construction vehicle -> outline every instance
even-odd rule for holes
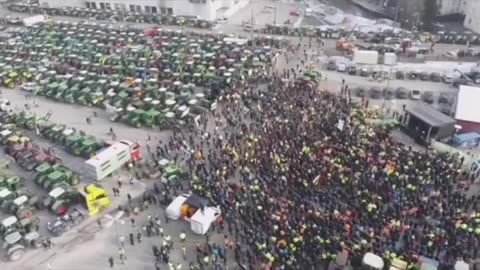
[[[90,184],[86,186],[79,192],[82,197],[84,202],[90,216],[92,216],[102,211],[107,207],[110,206],[111,202],[105,189],[101,185],[97,184]]]
[[[121,168],[125,164],[132,160],[132,156],[130,150],[130,146],[126,144],[118,142],[114,144],[100,152],[96,155],[90,159],[86,161],[84,165],[85,171],[85,175],[88,177],[99,181],[110,175],[115,171]]]

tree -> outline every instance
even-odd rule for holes
[[[424,12],[422,20],[423,24],[423,28],[425,31],[429,31],[433,30],[433,26],[434,20],[437,14],[438,9],[437,0],[424,0]]]

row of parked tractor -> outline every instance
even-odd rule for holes
[[[20,259],[29,247],[38,247],[43,240],[38,232],[40,219],[34,215],[35,211],[46,209],[58,217],[47,223],[47,229],[53,236],[58,236],[80,222],[88,216],[88,211],[82,211],[74,207],[80,204],[87,204],[92,202],[88,198],[95,197],[96,202],[107,208],[110,203],[105,191],[101,186],[89,184],[82,189],[76,187],[80,182],[78,174],[63,164],[60,159],[50,150],[45,150],[25,134],[26,130],[37,131],[46,138],[57,139],[69,145],[75,144],[64,149],[84,149],[83,144],[77,147],[78,140],[71,137],[78,137],[79,133],[71,132],[66,128],[60,129],[45,119],[31,114],[22,112],[18,114],[14,113],[6,113],[1,116],[0,123],[0,143],[4,152],[12,158],[18,166],[27,171],[33,172],[33,183],[44,191],[46,195],[39,195],[30,191],[25,179],[15,176],[0,178],[0,208],[5,213],[11,215],[2,221],[0,231],[5,249],[5,255],[12,261]],[[82,151],[76,151],[72,150],[71,153],[80,155]],[[86,148],[91,149],[91,145],[87,144]],[[59,136],[50,136],[54,133]]]
[[[197,119],[215,106],[215,100],[224,90],[264,73],[273,55],[269,46],[250,51],[245,43],[226,38],[214,36],[206,36],[191,38],[181,31],[162,31],[156,28],[143,32],[136,30],[127,33],[117,29],[91,24],[57,23],[49,26],[39,26],[31,28],[27,33],[17,37],[16,42],[3,43],[5,49],[0,56],[0,76],[4,85],[24,80],[30,81],[22,85],[22,89],[60,101],[88,106],[96,106],[106,108],[115,113],[114,121],[124,121],[135,127],[145,126],[167,128],[176,125],[193,124]]]
[[[65,7],[58,8],[50,7],[44,7],[30,3],[26,4],[20,3],[9,4],[8,9],[14,12],[48,15],[53,16],[65,16],[98,20],[121,21],[141,23],[147,23],[176,26],[181,26],[205,29],[210,29],[213,25],[210,21],[188,17],[177,16],[156,14],[156,12],[148,13],[135,12],[115,10],[116,9],[97,9],[95,2],[86,2],[91,8]]]

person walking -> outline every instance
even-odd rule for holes
[[[133,233],[130,233],[129,236],[131,246],[132,246],[136,245],[134,243],[134,237]]]
[[[114,258],[110,256],[108,259],[108,262],[110,266],[110,268],[113,268],[114,266]]]
[[[124,249],[120,247],[118,253],[119,253],[119,257],[122,264],[126,264],[125,263],[127,259],[126,254]]]
[[[120,247],[124,249],[125,247],[125,237],[124,235],[120,235],[119,238],[119,243]]]

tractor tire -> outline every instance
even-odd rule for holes
[[[17,261],[22,258],[25,253],[25,247],[21,245],[17,244],[8,249],[7,254],[8,257],[10,261]]]
[[[68,210],[68,205],[67,201],[63,200],[58,200],[54,202],[51,208],[51,209],[56,215],[60,216],[65,214]]]
[[[12,89],[16,88],[16,83],[12,81],[13,82],[9,82],[7,85],[8,88]]]
[[[29,218],[32,216],[32,212],[31,209],[30,209],[26,207],[22,208],[21,208],[16,211],[16,216],[18,219]]]
[[[44,209],[40,206],[44,206],[43,205],[39,196],[34,196],[30,198],[28,204],[34,207],[39,210]]]

